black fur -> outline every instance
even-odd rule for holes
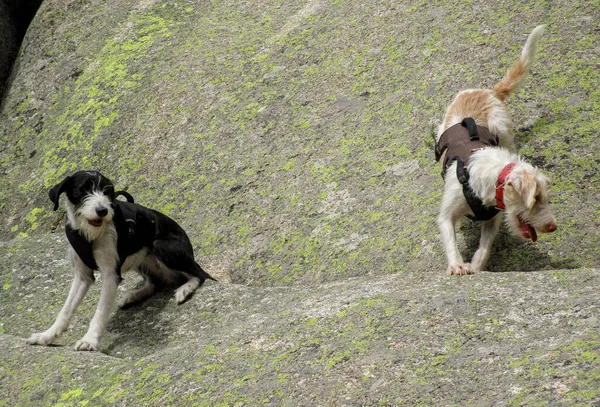
[[[185,231],[173,220],[166,215],[133,202],[133,197],[125,191],[114,192],[114,184],[100,173],[95,171],[80,171],[66,178],[49,191],[50,200],[54,203],[54,211],[58,208],[60,194],[64,192],[76,208],[80,206],[87,194],[96,191],[102,191],[109,199],[114,212],[112,222],[117,232],[117,250],[119,257],[116,275],[121,278],[121,267],[125,262],[127,258],[145,248],[148,249],[148,255],[152,255],[171,270],[186,273],[199,279],[202,284],[207,279],[215,280],[194,260],[193,247]],[[90,260],[92,242],[88,242],[86,238],[67,224],[66,230],[69,241],[80,257],[89,268],[93,269],[97,268],[93,254]],[[144,266],[137,270],[158,287],[164,285],[164,281],[175,279],[180,281],[184,276],[163,276],[150,272]],[[115,199],[118,195],[125,196],[127,202]]]
[[[96,190],[103,191],[109,198],[114,205],[116,197],[113,183],[108,179],[98,172],[94,171],[80,171],[70,176],[67,176],[64,180],[49,190],[49,198],[54,204],[54,211],[58,210],[60,196],[64,191],[68,198],[76,207],[80,206],[87,193]],[[120,191],[121,194],[125,191]]]

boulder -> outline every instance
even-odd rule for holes
[[[600,402],[600,340],[598,327],[600,236],[599,159],[595,147],[600,121],[598,25],[596,5],[559,0],[549,5],[526,2],[413,2],[235,1],[203,2],[143,0],[85,1],[45,0],[29,27],[0,114],[0,279],[0,386],[6,405],[204,405],[208,406],[283,405],[592,405]],[[508,100],[520,153],[554,180],[551,202],[559,229],[534,243],[517,240],[503,227],[495,243],[487,271],[468,277],[448,277],[435,221],[443,186],[433,149],[433,134],[454,94],[463,88],[492,87],[518,57],[529,32],[538,24],[548,24],[533,68],[522,88]],[[32,347],[23,343],[28,334],[50,327],[67,294],[72,274],[65,258],[64,210],[53,212],[46,191],[69,174],[82,169],[99,170],[143,204],[174,217],[189,233],[199,263],[220,282],[208,282],[186,303],[177,307],[170,292],[153,297],[138,307],[114,313],[98,353],[74,352],[72,346],[85,332],[99,295],[96,283],[77,313],[70,330],[52,347]],[[479,238],[478,225],[466,219],[458,227],[458,242],[466,258],[473,254]],[[134,288],[138,280],[127,275],[121,290]]]

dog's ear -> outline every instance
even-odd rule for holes
[[[70,176],[69,176],[49,190],[49,196],[50,200],[54,203],[54,207],[53,210],[55,211],[58,209],[59,205],[59,200],[60,196],[65,190],[71,178]]]
[[[525,205],[528,209],[532,209],[536,202],[537,184],[535,177],[531,174],[521,171],[515,172],[512,173],[507,182],[507,184],[512,186],[515,190],[522,198],[525,203]]]
[[[526,188],[523,195],[525,199],[526,205],[528,209],[532,209],[536,202],[537,186],[537,182],[534,176],[527,177]]]

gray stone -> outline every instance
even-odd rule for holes
[[[465,9],[463,2],[304,2],[71,1],[46,0],[28,30],[0,116],[0,405],[224,406],[593,405],[600,403],[599,305],[600,221],[598,208],[599,162],[595,152],[600,114],[597,26],[571,23],[598,14],[593,2],[553,1],[552,6],[520,3],[477,1]],[[552,203],[559,229],[533,243],[517,240],[503,227],[493,248],[487,272],[464,278],[447,277],[435,220],[443,187],[433,152],[433,134],[455,92],[468,87],[493,86],[519,54],[528,33],[540,23],[548,23],[532,73],[507,103],[517,130],[515,138],[522,155],[554,180]],[[70,172],[88,168],[100,170],[143,204],[170,214],[189,232],[199,263],[220,282],[208,282],[186,303],[177,307],[172,292],[161,293],[138,307],[114,312],[98,353],[75,352],[71,347],[85,333],[99,296],[99,283],[92,288],[67,331],[54,347],[27,347],[24,338],[51,325],[66,297],[72,274],[65,259],[64,210],[53,212],[46,191]],[[458,228],[457,239],[467,257],[476,249],[480,227],[465,219]],[[127,274],[119,295],[139,283]]]

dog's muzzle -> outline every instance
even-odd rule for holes
[[[88,224],[92,225],[90,226],[98,227],[102,226],[103,222],[103,219],[99,218],[95,218],[97,219],[88,220]]]
[[[103,218],[108,215],[109,209],[103,206],[99,206],[95,208],[96,215],[97,213],[98,218],[92,219],[88,219],[88,222],[91,226],[98,227],[102,226],[103,222],[104,222]]]

